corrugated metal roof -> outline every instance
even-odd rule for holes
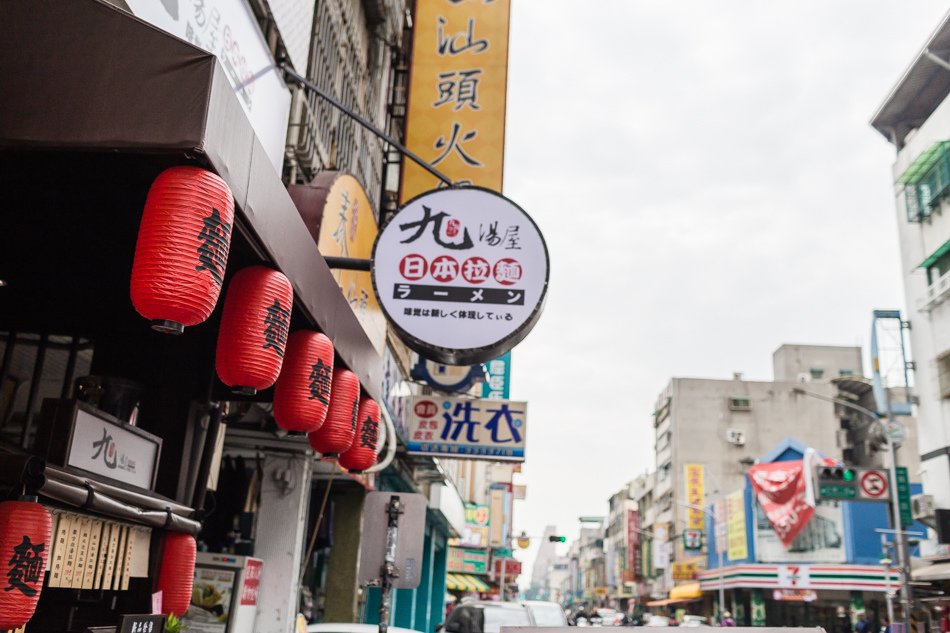
[[[900,149],[908,133],[921,125],[950,93],[950,71],[929,58],[927,52],[931,53],[944,60],[950,58],[950,13],[948,13],[906,70],[872,118],[871,125]]]

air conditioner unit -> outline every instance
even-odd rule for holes
[[[935,506],[933,496],[928,494],[918,494],[911,497],[912,516],[916,520],[931,518],[935,516]]]
[[[731,428],[726,430],[726,438],[728,442],[736,446],[744,446],[746,442],[745,432],[739,429]]]

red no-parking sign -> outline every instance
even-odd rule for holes
[[[886,473],[878,470],[869,470],[861,474],[859,482],[860,495],[867,499],[882,500],[887,498],[888,494],[888,485]]]

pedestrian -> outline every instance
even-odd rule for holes
[[[940,628],[941,633],[950,633],[950,609],[945,605],[941,607]]]
[[[852,633],[853,629],[851,621],[845,608],[839,606],[836,613],[835,633]]]
[[[883,619],[882,617],[882,625],[880,631],[880,633],[891,633],[891,628],[890,623],[885,616]]]
[[[735,620],[733,619],[730,611],[724,611],[722,615],[723,615],[720,625],[722,627],[737,627]]]
[[[871,623],[867,620],[865,612],[859,611],[857,614],[858,620],[854,628],[854,633],[872,633],[872,627]]]

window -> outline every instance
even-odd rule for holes
[[[918,222],[929,217],[939,206],[941,202],[950,192],[950,142],[942,141],[934,144],[914,160],[898,179],[897,183],[904,186],[903,193],[908,222]]]
[[[729,409],[733,411],[750,411],[752,407],[752,403],[750,398],[746,396],[733,396],[729,398]]]
[[[817,380],[821,379],[824,374],[824,369],[820,368],[810,368],[810,374],[812,379]]]
[[[940,391],[940,396],[945,399],[950,398],[950,350],[946,350],[937,357],[938,380]]]
[[[950,242],[948,242],[929,258],[922,266],[926,268],[928,285],[933,285],[945,274],[950,272]]]
[[[850,377],[854,376],[854,372],[852,369],[842,368],[843,369],[839,369],[839,376],[842,377]]]
[[[663,450],[669,446],[671,441],[671,435],[670,431],[666,431],[658,436],[656,444],[656,451],[659,451]]]

